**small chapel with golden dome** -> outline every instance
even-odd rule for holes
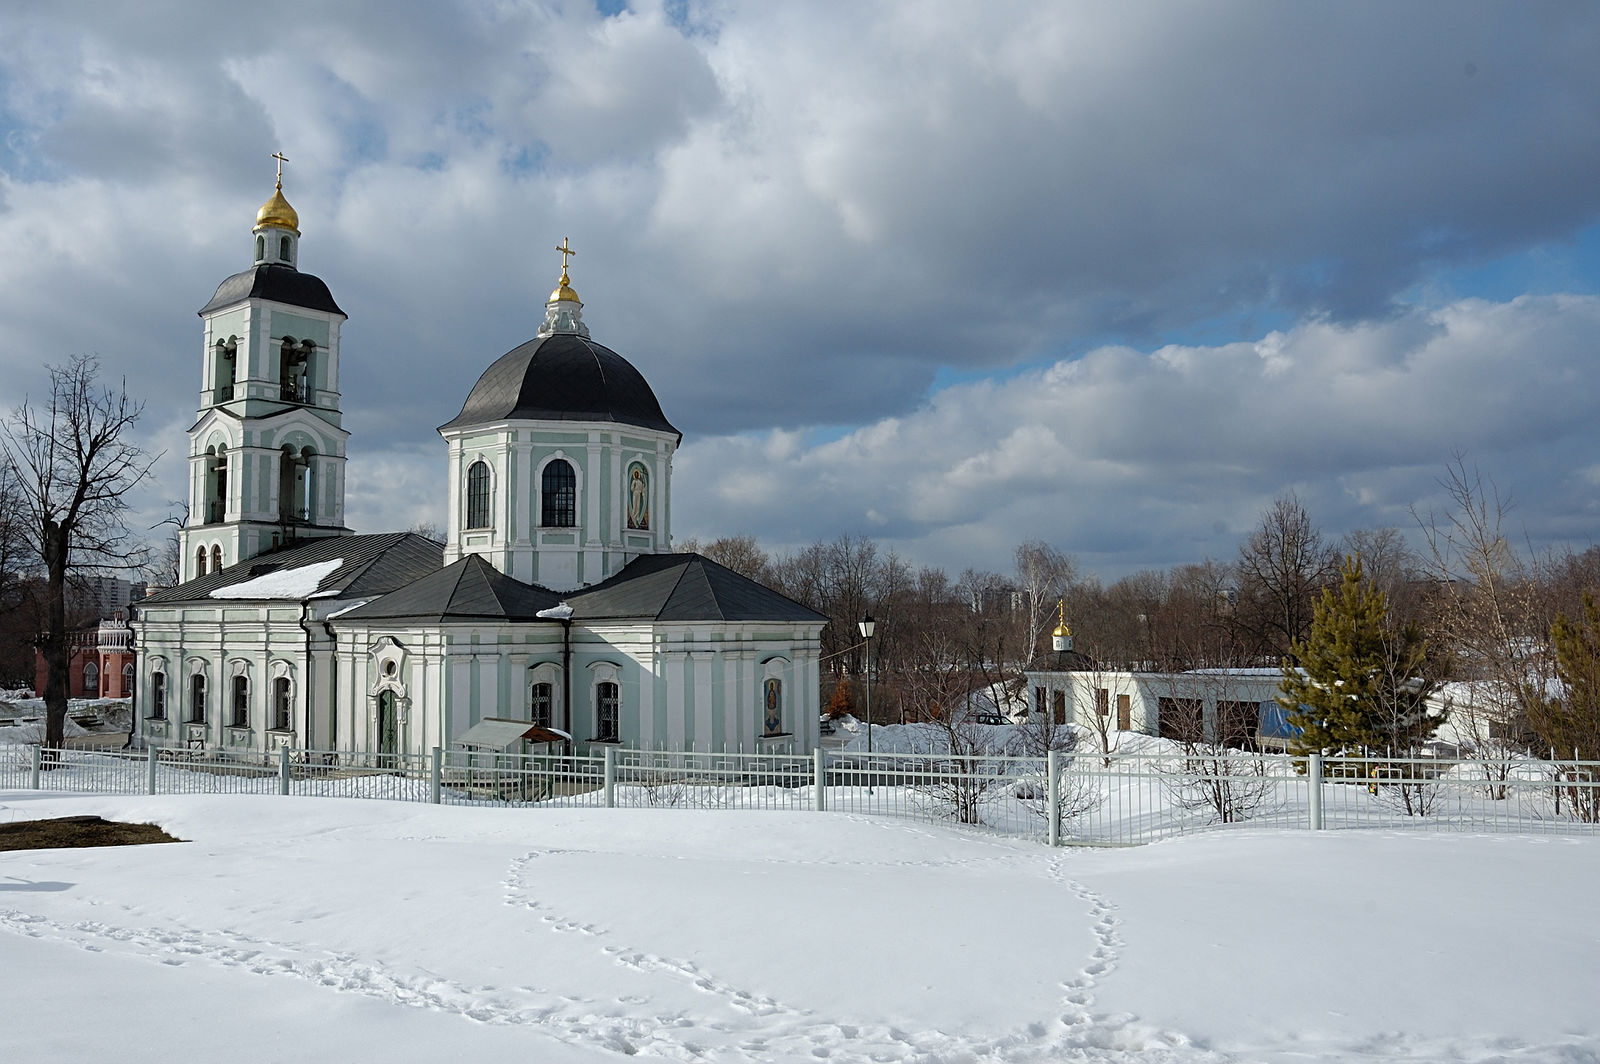
[[[562,239],[560,276],[528,341],[490,362],[454,417],[441,426],[447,523],[443,544],[413,533],[357,534],[344,523],[347,430],[341,426],[340,328],[346,317],[323,280],[300,270],[300,218],[283,193],[280,155],[275,191],[255,215],[252,266],[225,279],[200,311],[203,333],[198,417],[188,432],[190,517],[180,534],[184,579],[144,600],[135,616],[138,732],[149,743],[270,756],[277,749],[396,754],[445,749],[484,719],[524,721],[558,732],[576,752],[601,744],[672,750],[807,752],[818,743],[820,614],[699,555],[671,551],[671,461],[681,439],[643,374],[626,358],[592,338],[569,272],[570,244]]]

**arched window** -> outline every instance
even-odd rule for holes
[[[312,366],[317,345],[309,340],[298,342],[292,337],[285,336],[281,342],[279,360],[280,395],[283,400],[299,403],[308,403],[312,401],[311,392],[315,378]]]
[[[205,511],[202,517],[202,523],[219,523],[224,521],[228,487],[227,479],[228,469],[228,459],[225,445],[215,448],[208,448],[206,496]]]
[[[214,402],[220,403],[232,400],[235,395],[235,385],[237,377],[237,337],[231,336],[224,340],[220,339],[216,341],[214,347],[213,370]]]
[[[547,527],[575,527],[576,497],[576,478],[572,466],[564,459],[554,459],[544,467],[541,480],[541,525]]]
[[[546,682],[532,684],[530,695],[530,719],[532,723],[547,728],[551,726],[554,695],[553,684]]]
[[[481,459],[473,462],[467,472],[467,514],[465,527],[475,529],[491,527],[491,474],[488,464]]]
[[[620,695],[618,683],[606,681],[596,685],[596,741],[615,741],[619,738]]]
[[[256,238],[256,253],[255,257],[258,262],[265,259],[265,237],[259,234]]]
[[[279,731],[290,731],[292,702],[291,680],[287,677],[280,677],[274,680],[273,689],[273,729]]]
[[[235,675],[232,682],[232,711],[231,726],[238,728],[249,727],[248,678],[242,675]]]
[[[192,723],[204,723],[206,718],[206,681],[203,673],[196,673],[191,676],[189,715],[188,720]]]
[[[302,448],[298,454],[291,445],[285,445],[280,453],[279,468],[279,497],[280,519],[284,521],[313,523],[315,519],[315,452],[308,447]]]
[[[166,719],[166,677],[164,672],[159,671],[152,674],[150,717],[154,719]]]
[[[763,736],[773,736],[783,734],[782,680],[775,678],[768,678],[763,683]]]
[[[197,551],[196,556],[196,568],[195,573],[196,577],[202,577],[206,575],[207,571],[207,553],[205,547],[201,546]]]
[[[280,260],[286,263],[290,261],[290,252],[291,242],[289,236],[281,236],[280,243],[279,256]]]
[[[135,670],[134,666],[131,662],[124,665],[122,671],[122,689],[121,694],[124,698],[132,695],[135,678]]]
[[[83,675],[83,691],[86,696],[99,695],[99,669],[95,662],[91,661],[84,666]]]
[[[222,553],[220,545],[213,545],[211,553],[211,567],[213,572],[220,572],[222,568]]]

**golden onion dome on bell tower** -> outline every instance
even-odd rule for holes
[[[277,161],[275,192],[258,210],[254,231],[258,232],[267,227],[287,229],[299,236],[298,215],[282,194],[282,164],[288,160],[278,151],[271,156]]]
[[[282,195],[281,180],[276,185],[274,193],[258,210],[255,227],[256,231],[269,227],[287,229],[299,236],[298,221],[298,214]]]

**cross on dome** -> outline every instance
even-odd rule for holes
[[[257,215],[255,232],[270,227],[290,230],[298,235],[298,214],[289,204],[282,194],[282,164],[289,160],[279,152],[273,153],[271,157],[277,161],[276,167],[277,171],[275,190],[272,196],[260,208]]]

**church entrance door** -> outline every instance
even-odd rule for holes
[[[380,755],[392,756],[397,753],[397,716],[395,695],[393,691],[386,690],[379,693],[377,708],[378,751]]]

